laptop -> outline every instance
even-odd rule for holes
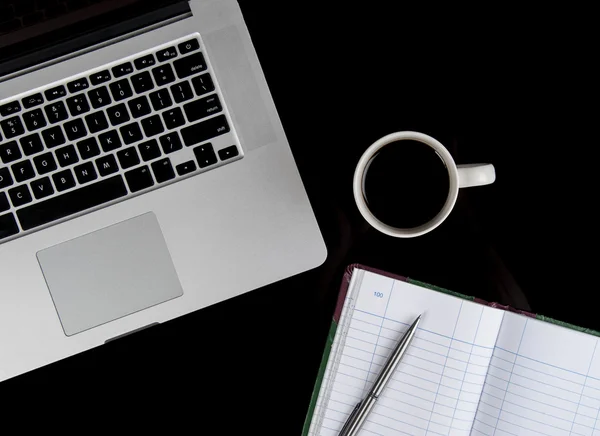
[[[35,0],[3,0],[0,4],[0,382],[7,379],[130,334],[318,266],[326,259],[326,249],[239,7],[235,0]]]

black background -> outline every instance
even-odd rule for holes
[[[497,8],[415,10],[389,2],[347,3],[261,2],[241,0],[244,15],[329,250],[327,262],[319,268],[2,383],[0,393],[27,392],[46,409],[64,414],[84,408],[98,418],[124,412],[138,423],[165,421],[170,425],[184,423],[204,434],[299,435],[301,430],[343,271],[349,263],[359,262],[489,300],[503,303],[600,330],[596,309],[597,211],[597,77],[584,11],[517,10]],[[416,239],[398,240],[380,234],[366,226],[353,203],[351,184],[354,167],[363,151],[382,135],[401,130],[417,130],[433,136],[448,147],[458,163],[491,162],[496,166],[497,182],[492,186],[462,191],[450,219],[432,233]],[[139,403],[146,407],[140,412],[131,412]]]

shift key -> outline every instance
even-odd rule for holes
[[[0,215],[0,241],[4,239],[19,233],[19,229],[16,222],[13,213],[8,213],[10,214]]]
[[[185,145],[190,146],[206,141],[212,138],[226,133],[230,131],[225,115],[220,115],[215,117],[182,129],[181,132]]]

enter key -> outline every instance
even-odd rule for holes
[[[217,94],[213,94],[209,96],[184,105],[184,109],[187,117],[190,122],[194,122],[195,121],[212,115],[222,111],[222,107]]]

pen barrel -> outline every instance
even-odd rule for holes
[[[359,407],[344,427],[342,431],[338,436],[353,436],[357,435],[370,413],[377,400],[375,396],[370,395],[361,403],[361,407]]]
[[[419,319],[412,325],[405,335],[397,345],[395,349],[392,351],[390,359],[387,364],[383,367],[382,371],[375,381],[369,393],[370,394],[378,398],[388,381],[391,377],[402,358],[411,341],[415,334]]]

